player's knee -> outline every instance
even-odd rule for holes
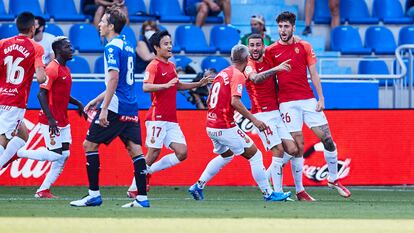
[[[184,161],[187,157],[187,148],[181,148],[175,152],[176,155],[179,161]]]
[[[208,14],[209,9],[207,5],[205,3],[201,3],[198,11],[198,14],[204,14],[202,15]]]
[[[283,157],[284,150],[282,145],[280,144],[278,145],[273,147],[272,150],[272,156],[277,157],[281,157],[279,158]]]
[[[97,151],[98,149],[98,144],[93,143],[87,140],[86,139],[83,143],[84,150],[87,152],[90,151]]]
[[[328,137],[323,139],[322,138],[322,142],[323,144],[325,149],[329,151],[334,151],[336,149],[335,144],[332,138],[333,137]]]
[[[290,155],[295,156],[299,154],[299,148],[295,145],[289,145],[288,147],[287,145],[286,152],[287,153]]]

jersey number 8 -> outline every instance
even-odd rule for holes
[[[218,81],[217,83],[215,83],[211,89],[211,94],[209,100],[209,104],[210,108],[215,108],[217,104],[218,100],[218,96],[220,89],[221,85]]]

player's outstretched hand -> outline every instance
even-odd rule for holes
[[[99,117],[99,125],[103,127],[105,127],[109,126],[109,121],[107,120],[108,110],[106,109],[101,109],[101,111]]]
[[[287,60],[278,65],[276,68],[277,71],[290,71],[291,69],[291,67],[289,63],[292,60],[290,59]]]
[[[257,120],[252,121],[253,124],[261,131],[262,131],[266,130],[268,126],[262,121],[255,119]]]
[[[211,83],[210,79],[211,80],[210,76],[205,76],[199,81],[200,87],[202,87],[208,84],[209,83]]]
[[[324,100],[320,99],[321,100],[318,100],[316,108],[316,111],[319,112],[323,111],[325,108]]]
[[[77,110],[79,115],[81,116],[79,117],[83,117],[86,121],[88,117],[88,116],[84,110],[85,107],[84,107],[82,103],[79,102],[77,106],[78,106],[78,110]]]
[[[51,118],[52,119],[48,119],[49,129],[50,136],[51,135],[59,135],[60,133],[60,131],[57,125],[57,123],[55,119]]]
[[[175,79],[171,79],[168,83],[165,84],[166,89],[176,85],[178,83],[179,79],[177,78],[173,78]]]
[[[84,112],[94,111],[96,108],[98,104],[98,102],[94,99],[90,101],[84,108]]]

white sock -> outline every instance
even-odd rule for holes
[[[257,150],[256,154],[251,158],[249,160],[253,177],[265,197],[270,196],[273,191],[270,186],[267,179],[265,169],[263,163],[262,153],[258,150]]]
[[[60,159],[53,162],[52,163],[50,170],[47,174],[44,181],[43,182],[37,191],[38,192],[43,190],[50,189],[51,185],[55,182],[63,170],[65,163],[70,154],[70,151],[63,151]]]
[[[163,157],[158,161],[151,165],[149,172],[148,170],[149,174],[150,174],[163,170],[176,165],[180,162],[177,157],[174,153],[170,153],[172,154],[168,154]]]
[[[96,197],[101,195],[99,190],[95,191],[91,190],[88,190],[88,192],[89,196]]]
[[[203,172],[198,181],[198,187],[202,189],[203,189],[206,183],[210,180],[226,165],[235,157],[233,156],[232,156],[224,158],[222,156],[218,155],[210,161]]]
[[[327,163],[328,167],[329,174],[328,179],[329,182],[333,182],[337,180],[338,176],[338,165],[337,152],[336,148],[333,152],[327,151],[325,148],[324,150],[324,156]]]
[[[272,162],[270,166],[271,168],[271,175],[273,184],[273,188],[275,192],[283,192],[282,183],[282,176],[283,162],[283,158],[276,157],[272,157]]]
[[[63,158],[63,155],[57,153],[52,151],[46,150],[48,149],[29,150],[20,149],[17,153],[18,157],[22,158],[26,158],[34,160],[43,161],[50,161],[52,162],[57,161]]]
[[[15,155],[18,150],[24,146],[26,142],[22,139],[18,137],[13,137],[8,143],[1,156],[0,157],[0,168],[5,164]]]
[[[136,200],[141,201],[143,201],[148,200],[147,195],[137,195]]]
[[[128,191],[137,191],[137,185],[136,187],[135,177],[133,177],[132,182],[128,189]]]
[[[303,157],[293,157],[291,161],[291,167],[292,173],[294,180],[296,191],[296,193],[298,193],[303,190],[304,190],[302,179],[302,175],[303,169],[304,160]]]
[[[293,157],[294,156],[287,154],[289,153],[284,152],[283,157],[283,165],[287,164]]]

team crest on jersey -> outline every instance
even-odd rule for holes
[[[238,84],[237,89],[237,91],[240,95],[242,93],[243,85],[242,84]]]
[[[298,47],[295,47],[295,52],[298,54],[300,51]]]
[[[113,48],[108,48],[108,52],[111,53],[113,52]]]
[[[245,71],[245,72],[248,76],[252,71],[252,67],[250,66],[246,66]]]
[[[115,64],[116,66],[116,60],[114,58],[114,54],[110,53],[109,55],[108,53],[108,62],[107,60],[108,64]]]

